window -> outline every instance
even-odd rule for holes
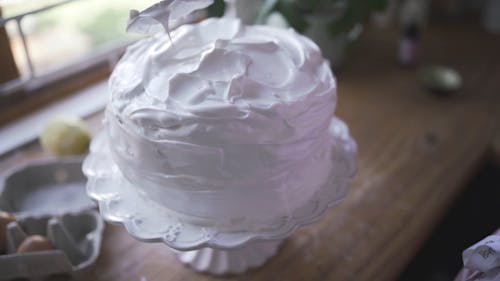
[[[24,84],[32,78],[43,77],[69,66],[92,61],[92,57],[110,53],[113,50],[129,43],[136,38],[125,33],[125,26],[130,8],[141,9],[153,3],[157,0],[109,0],[105,1],[99,0],[0,0],[0,5],[3,15],[2,22],[7,32],[10,42],[12,52],[23,83],[16,84]],[[3,87],[4,92],[11,89]]]
[[[139,37],[125,33],[126,24],[130,9],[143,9],[158,1],[155,0],[0,0],[0,126],[23,116],[52,102],[106,78],[111,70],[111,66],[123,52],[125,47]]]

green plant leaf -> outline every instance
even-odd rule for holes
[[[341,17],[337,20],[331,23],[329,27],[330,33],[331,36],[335,36],[341,33],[346,32],[350,30],[358,23],[362,22],[370,15],[372,11],[379,10],[383,10],[387,5],[387,0],[372,0],[368,1],[358,0],[349,0],[345,11]]]
[[[276,6],[277,11],[281,13],[292,27],[298,32],[302,33],[306,30],[308,26],[307,22],[299,11],[294,3],[290,1],[280,1],[282,2],[278,2],[277,7]]]
[[[278,0],[266,0],[262,6],[259,12],[255,22],[257,24],[264,24],[267,18],[272,12],[276,10],[276,5],[277,7]]]
[[[296,6],[299,10],[300,12],[305,13],[313,13],[318,10],[318,9],[323,1],[324,0],[298,0],[296,1],[295,2]],[[339,0],[335,0],[337,1]]]
[[[226,4],[224,0],[215,0],[214,3],[207,8],[207,13],[208,17],[221,17],[224,15],[226,7]]]
[[[331,36],[335,36],[341,33],[350,31],[356,24],[364,21],[369,16],[371,12],[385,9],[389,0],[266,0],[261,9],[257,18],[256,23],[263,24],[269,15],[273,12],[277,12],[281,13],[291,26],[299,32],[303,32],[309,27],[304,15],[324,14],[328,7],[334,5],[345,5],[345,9],[338,18],[333,18],[328,28]]]

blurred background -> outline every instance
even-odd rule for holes
[[[401,143],[409,144],[396,155],[415,152],[406,162],[412,164],[414,158],[427,154],[413,151],[413,142],[425,128],[421,146],[446,159],[463,152],[466,163],[475,177],[464,177],[461,183],[467,188],[450,187],[457,200],[433,216],[429,221],[444,219],[423,246],[398,280],[452,280],[461,266],[461,251],[500,226],[498,201],[500,145],[498,118],[500,87],[498,83],[500,70],[500,0],[227,0],[217,0],[210,8],[183,20],[187,22],[198,21],[211,16],[236,16],[248,24],[262,24],[285,28],[293,28],[314,40],[331,63],[339,82],[341,105],[343,96],[353,108],[341,107],[339,114],[355,120],[354,135],[369,145],[374,131],[394,122],[392,131],[416,128]],[[158,1],[151,0],[0,0],[0,155],[5,167],[22,159],[14,154],[36,140],[48,117],[61,113],[83,118],[98,115],[96,124],[107,101],[106,80],[127,46],[142,37],[124,32],[130,9],[142,10]],[[458,153],[439,144],[450,135],[465,141],[469,131],[479,127],[486,128],[483,134],[462,147],[457,144]],[[492,156],[479,167],[467,153],[486,147]],[[376,117],[364,119],[356,110]],[[470,223],[465,231],[463,226],[466,216]]]
[[[3,49],[10,47],[20,77],[41,76],[90,55],[128,44],[138,37],[125,33],[124,27],[128,17],[128,11],[131,7],[140,10],[156,2],[152,0],[112,0],[108,1],[90,0],[62,1],[58,0],[0,0],[2,19],[1,26],[6,30],[10,45],[1,45]],[[418,29],[409,33],[422,32],[430,19],[435,20],[448,20],[459,17],[476,16],[483,24],[484,28],[492,32],[499,32],[498,22],[499,14],[497,1],[489,0],[471,1],[461,0],[436,0],[406,1],[384,0],[356,1],[339,0],[329,1],[267,1],[257,0],[255,1],[232,1],[233,11],[247,23],[253,23],[290,26],[314,39],[318,44],[324,47],[323,52],[329,56],[335,66],[344,60],[345,47],[339,45],[349,45],[361,34],[363,26],[368,21],[379,25]],[[224,13],[224,1],[217,1],[208,14],[220,16]]]
[[[130,7],[136,7],[142,9],[157,2],[153,0],[139,1],[135,0],[105,1],[94,0],[72,1],[63,2],[55,0],[2,0],[0,4],[3,19],[32,12],[55,4],[53,8],[23,17],[20,23],[27,42],[27,47],[35,72],[39,75],[55,70],[60,67],[87,55],[118,45],[130,43],[135,38],[126,34],[124,27],[127,20]],[[5,25],[15,61],[21,76],[30,76],[30,71],[17,20],[9,20]]]

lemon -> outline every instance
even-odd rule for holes
[[[48,120],[43,129],[40,135],[40,143],[44,149],[54,154],[62,156],[65,155],[77,155],[86,153],[88,149],[91,138],[90,133],[85,124],[81,119],[75,117],[65,116],[58,116]]]

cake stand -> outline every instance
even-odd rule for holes
[[[101,214],[106,221],[123,225],[132,237],[144,242],[163,242],[176,252],[179,259],[197,271],[220,275],[241,273],[250,268],[258,267],[275,254],[283,240],[289,236],[298,228],[318,220],[328,208],[337,205],[345,196],[356,171],[356,144],[349,134],[347,126],[340,119],[334,118],[329,128],[333,147],[332,160],[333,168],[326,184],[318,189],[312,198],[304,205],[292,211],[290,215],[285,217],[276,217],[271,228],[242,231],[230,231],[211,225],[204,225],[191,221],[187,222],[178,214],[163,206],[158,205],[137,193],[138,189],[125,179],[110,155],[106,133],[102,133],[94,139],[88,156],[83,165],[83,169],[88,178],[87,191],[90,197],[98,202]]]

